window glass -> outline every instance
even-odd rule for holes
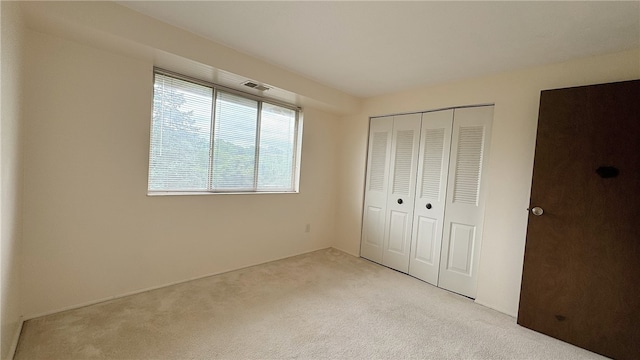
[[[291,188],[293,179],[292,172],[294,155],[293,153],[295,137],[295,132],[296,114],[293,110],[274,105],[263,103],[261,115],[260,138],[259,152],[260,156],[258,179],[258,187],[265,189],[282,189]]]

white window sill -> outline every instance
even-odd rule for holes
[[[165,191],[149,191],[146,196],[153,196],[151,197],[160,196],[183,196],[206,195],[251,195],[274,194],[298,194],[300,191],[256,191],[234,192],[200,192],[196,191],[196,192],[187,191],[183,192]]]

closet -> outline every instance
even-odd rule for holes
[[[486,168],[493,111],[493,106],[478,106],[419,113],[371,118],[369,139],[361,252],[362,257],[416,277],[432,284],[475,299],[482,232],[486,186],[483,178]]]

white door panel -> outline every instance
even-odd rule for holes
[[[389,236],[388,248],[387,250],[402,256],[406,253],[406,240],[404,235],[407,231],[408,215],[406,212],[402,212],[391,210],[389,217],[389,233],[393,235],[394,234],[398,234],[399,236]]]
[[[416,228],[415,247],[416,245],[415,255],[411,257],[411,262],[416,261],[420,262],[426,265],[432,266],[439,261],[439,255],[435,257],[436,252],[435,248],[437,243],[440,242],[436,235],[438,231],[438,219],[434,219],[420,216],[415,216],[414,225]],[[411,267],[413,267],[414,263],[411,263]]]
[[[407,115],[395,116],[393,122],[393,129],[390,164],[389,192],[387,198],[387,214],[383,253],[383,264],[390,267],[403,272],[408,272],[411,243],[414,199],[415,195],[416,170],[420,137],[421,114],[411,114]]]
[[[489,142],[493,112],[493,106],[455,109],[449,170],[448,187],[438,286],[475,299],[477,287],[477,273],[482,237],[486,183],[483,178],[486,176],[487,158],[489,151]]]
[[[361,246],[361,256],[382,264],[387,195],[388,191],[388,179],[393,117],[385,117],[383,118],[372,118],[370,122],[370,133],[367,166],[366,187]]]
[[[438,278],[447,186],[447,180],[452,126],[454,111],[450,110],[423,113],[418,164],[416,197],[414,206],[413,237],[410,259],[409,274],[437,286]]]
[[[381,248],[382,247],[382,243],[384,228],[384,210],[381,208],[373,206],[368,206],[365,212],[364,221],[363,242],[370,246]]]
[[[451,223],[450,241],[448,254],[447,255],[447,270],[449,271],[456,272],[462,275],[471,276],[472,270],[472,261],[474,249],[475,237],[475,226],[455,223]]]

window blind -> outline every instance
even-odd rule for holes
[[[295,180],[298,126],[298,111],[290,108],[267,102],[156,72],[154,84],[154,104],[152,120],[148,189],[150,193],[159,192],[290,192],[296,190]]]
[[[177,191],[192,190],[201,190],[207,188],[209,165],[209,153],[211,130],[211,113],[213,94],[212,89],[170,77],[157,75],[155,80],[150,159],[149,180],[149,190],[162,190],[169,189]]]
[[[228,189],[245,190],[254,188],[254,177],[256,158],[256,141],[258,113],[258,102],[228,93],[218,92],[216,100],[216,112],[214,136],[213,165],[213,189]]]

